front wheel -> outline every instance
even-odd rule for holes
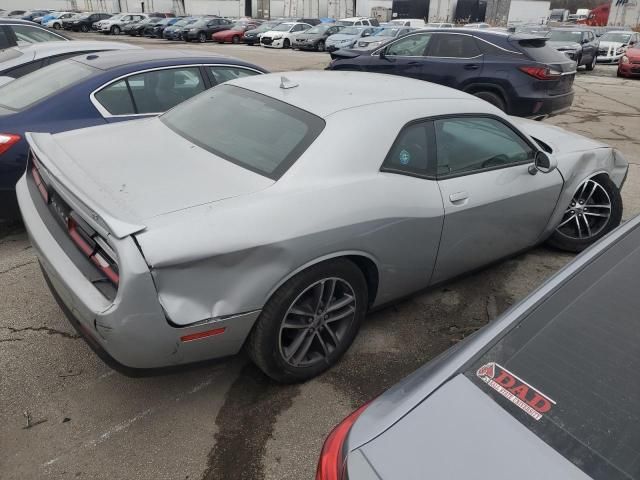
[[[597,58],[595,54],[594,55],[592,61],[587,65],[585,67],[587,71],[593,71],[595,67],[597,62]]]
[[[560,249],[572,252],[580,252],[604,236],[620,224],[623,208],[620,191],[617,187],[608,177],[601,176],[586,180],[579,186],[565,212],[561,221],[548,241],[550,245]]]
[[[316,46],[316,50],[319,52],[324,52],[325,50],[325,45],[324,41],[320,40],[317,44]]]
[[[54,29],[57,30],[61,29],[61,25],[57,23],[54,23],[53,26]]]
[[[285,39],[283,43],[283,48],[286,49],[290,48],[290,41],[289,39]]]
[[[367,310],[368,296],[366,281],[360,269],[349,260],[337,259],[318,264],[296,275],[281,286],[266,304],[247,341],[246,350],[253,361],[266,374],[278,382],[289,383],[305,381],[318,375],[334,365],[352,343]]]
[[[240,42],[240,37],[236,35],[232,37],[232,43],[235,44],[239,44]]]
[[[85,33],[89,32],[89,28],[88,26],[83,24],[81,27],[81,31]]]
[[[114,35],[118,35],[122,32],[121,31],[120,27],[116,25],[111,28],[111,33]]]
[[[200,34],[198,36],[198,41],[201,43],[206,43],[207,39],[206,33],[202,32],[200,32]]]

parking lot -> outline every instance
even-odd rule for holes
[[[100,361],[69,324],[48,291],[25,234],[18,225],[0,233],[0,464],[0,476],[4,479],[58,478],[117,479],[312,479],[320,448],[328,431],[348,413],[500,314],[568,262],[573,256],[542,247],[369,315],[356,341],[337,367],[316,379],[301,385],[283,386],[271,382],[243,356],[146,378],[129,378],[114,372]],[[580,71],[575,82],[576,98],[569,112],[545,121],[620,148],[631,164],[623,194],[625,220],[640,212],[640,81],[616,78],[616,66],[599,66],[592,72]],[[325,68],[328,54],[275,50],[239,45],[191,44],[119,37],[150,48],[201,49],[240,58],[275,71]],[[83,34],[82,38],[104,38],[97,34]]]

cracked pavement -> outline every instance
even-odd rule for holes
[[[319,450],[328,431],[349,412],[483,325],[523,297],[571,259],[572,255],[541,248],[369,315],[355,343],[338,366],[316,380],[297,386],[280,386],[269,381],[242,356],[168,374],[144,378],[127,378],[107,368],[74,332],[48,291],[23,230],[18,229],[0,238],[0,478],[4,480],[25,479],[247,479],[300,480],[313,478]],[[595,73],[580,72],[576,81],[576,100],[570,112],[547,121],[578,133],[607,142],[619,148],[632,163],[623,194],[625,206],[624,219],[640,213],[640,81],[617,79],[614,67],[597,66]],[[312,53],[265,51],[257,47],[204,45],[193,47],[225,52],[276,69],[322,67],[327,57]],[[25,411],[32,417],[31,428],[26,428]]]

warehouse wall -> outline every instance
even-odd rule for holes
[[[611,4],[608,25],[615,26],[640,27],[640,2],[636,1],[629,1],[622,5],[616,5],[617,1],[613,0]]]

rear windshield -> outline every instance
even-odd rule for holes
[[[549,445],[595,480],[640,479],[640,315],[640,297],[637,293],[637,280],[640,267],[640,230],[636,229],[611,248],[530,313],[526,319],[483,354],[464,374],[512,415]]]
[[[528,57],[537,62],[544,63],[565,63],[570,61],[566,55],[551,47],[546,45],[546,38],[544,39],[522,40],[516,42],[520,49],[526,53]]]
[[[49,96],[53,95],[95,73],[96,69],[69,59],[40,69],[14,80],[0,88],[0,106],[15,111],[20,111],[40,101]]]
[[[273,179],[279,178],[311,144],[324,128],[324,120],[310,113],[278,100],[238,87],[227,85],[222,85],[199,95],[167,112],[161,119],[167,126],[186,139],[218,156],[245,168]]]
[[[572,42],[576,43],[580,43],[582,36],[582,31],[568,31],[552,30],[549,35],[549,40],[553,41]]]

